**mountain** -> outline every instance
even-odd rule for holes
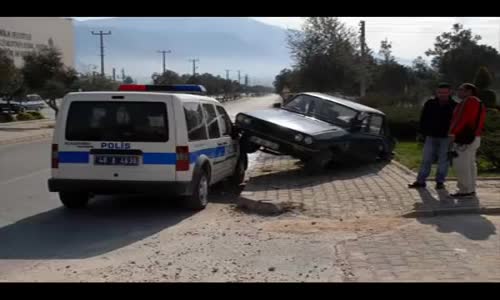
[[[123,67],[128,75],[145,83],[149,81],[153,72],[160,72],[162,68],[162,57],[158,50],[172,50],[166,57],[167,68],[181,74],[192,73],[192,64],[188,59],[199,58],[197,73],[210,73],[226,77],[225,69],[230,69],[230,79],[238,80],[237,70],[241,70],[242,83],[245,74],[249,75],[251,84],[260,84],[271,85],[275,75],[282,69],[290,66],[292,62],[286,42],[286,30],[248,18],[238,17],[167,17],[163,18],[153,17],[142,18],[138,17],[121,17],[108,19],[75,21],[76,65],[78,70],[85,72],[90,69],[90,64],[95,64],[100,71],[99,36],[92,35],[90,31],[109,30],[113,33],[104,37],[105,53],[105,72],[110,75],[114,66],[118,75]]]

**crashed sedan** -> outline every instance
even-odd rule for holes
[[[370,162],[378,159],[391,160],[395,142],[389,134],[384,113],[373,108],[351,101],[319,93],[299,93],[284,105],[276,104],[274,108],[246,113],[239,113],[236,117],[236,124],[242,135],[241,143],[242,149],[248,153],[252,153],[260,149],[271,154],[282,155],[290,155],[300,159],[314,169],[322,169],[332,162],[344,162],[349,161]]]

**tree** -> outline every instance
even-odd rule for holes
[[[481,36],[477,35],[473,35],[471,29],[463,29],[463,25],[457,23],[452,26],[452,31],[443,33],[441,35],[436,37],[436,40],[434,45],[434,49],[429,49],[424,53],[428,56],[432,56],[432,66],[439,69],[442,60],[447,52],[456,49],[461,48],[472,45],[477,45],[479,40],[481,40]]]
[[[124,80],[123,81],[124,84],[133,84],[134,82],[134,81],[131,76],[126,76]]]
[[[484,45],[469,44],[465,46],[451,50],[444,54],[439,66],[439,70],[444,80],[448,81],[454,85],[457,85],[464,82],[469,82],[473,81],[478,69],[482,66],[486,66],[491,70],[496,71],[500,70],[500,56],[497,51],[497,50],[490,46]]]
[[[158,85],[164,85],[179,84],[183,82],[180,76],[175,72],[170,70],[166,70],[163,74],[154,73],[152,76],[153,84]]]
[[[301,87],[300,89],[299,75],[297,70],[293,70],[285,68],[281,70],[279,74],[275,76],[275,81],[274,79],[273,85],[276,93],[280,93],[280,95],[285,87],[286,87],[292,92],[296,92],[300,91]]]
[[[386,39],[381,41],[381,47],[380,45],[379,55],[383,56],[384,60],[384,64],[388,64],[396,62],[394,56],[392,56],[392,42],[388,41],[387,37]]]
[[[12,99],[19,96],[23,93],[22,84],[23,86],[23,77],[20,71],[16,68],[12,59],[8,54],[6,50],[0,48],[0,97],[6,99],[9,105]]]
[[[478,70],[475,77],[474,82],[477,88],[481,90],[489,88],[493,81],[493,80],[492,76],[487,67],[483,66],[481,66]]]
[[[475,77],[474,83],[478,89],[479,95],[478,95],[482,102],[489,108],[496,108],[496,94],[494,90],[489,89],[493,81],[492,76],[487,67],[481,66],[479,69]]]
[[[73,89],[77,90],[88,91],[113,91],[118,90],[119,83],[108,78],[100,76],[101,75],[95,76],[93,74],[87,73],[88,74],[83,74],[79,76],[78,80],[73,83]]]
[[[358,63],[360,55],[359,50],[359,46],[355,32],[346,26],[335,17],[311,17],[306,19],[303,26],[302,31],[289,31],[288,40],[288,45],[291,51],[292,56],[296,63],[295,66],[299,75],[300,85],[305,89],[323,92],[332,92],[336,91],[343,92],[353,92],[359,89],[359,75],[361,71]]]
[[[55,48],[51,47],[46,47],[38,51],[27,54],[24,58],[24,64],[22,71],[26,88],[29,92],[39,94],[50,107],[55,110],[57,115],[59,109],[55,100],[62,97],[67,93],[72,90],[73,84],[78,78],[77,73],[74,69],[65,67],[61,58],[61,52]]]

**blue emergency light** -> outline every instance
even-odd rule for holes
[[[206,94],[206,90],[204,86],[200,85],[187,84],[173,85],[143,85],[129,84],[119,85],[119,91],[135,91],[158,92],[174,92],[179,93],[202,94]]]

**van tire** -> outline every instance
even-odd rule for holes
[[[194,179],[193,184],[193,190],[191,195],[186,198],[186,204],[187,208],[194,210],[201,210],[205,208],[208,204],[208,200],[209,180],[206,171],[202,170]]]
[[[89,195],[86,193],[81,193],[63,192],[59,192],[59,197],[61,201],[66,208],[73,209],[78,209],[85,208],[87,205],[89,201]]]

